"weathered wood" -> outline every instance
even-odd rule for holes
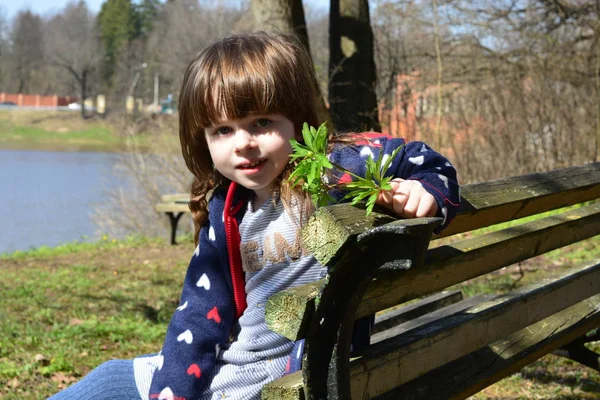
[[[308,327],[308,319],[305,318],[306,315],[313,315],[314,311],[314,301],[316,297],[321,289],[320,285],[305,285],[280,292],[271,297],[267,302],[265,308],[265,319],[269,329],[280,334],[293,341],[300,339],[299,334],[306,331]],[[324,280],[320,280],[319,283],[324,284]]]
[[[378,226],[396,221],[396,218],[389,215],[373,212],[367,217],[364,210],[359,207],[353,207],[347,204],[340,204],[327,207],[318,208],[311,217],[302,232],[303,245],[310,251],[321,264],[328,265],[332,263],[336,254],[343,253],[347,247],[354,244],[358,235]]]
[[[422,218],[418,220],[408,220],[393,222],[367,231],[357,235],[353,244],[340,254],[334,252],[329,268],[327,283],[315,301],[315,312],[306,336],[303,378],[306,383],[308,399],[318,399],[327,398],[346,399],[350,397],[349,371],[348,366],[355,312],[363,292],[376,269],[382,266],[393,268],[419,268],[423,265],[424,257],[433,231],[441,222],[441,218]],[[361,255],[370,260],[366,266],[361,261]]]
[[[292,374],[283,377],[264,386],[261,391],[261,400],[304,400],[305,398],[301,370]]]
[[[475,305],[491,299],[494,295],[477,295],[447,306],[435,311],[428,313],[394,326],[388,328],[388,329],[375,332],[371,337],[371,345],[390,338],[416,329],[440,319],[449,317],[449,316],[463,311]]]
[[[478,184],[466,185],[461,190],[462,198],[457,217],[447,229],[443,231],[440,237],[468,231],[503,222],[517,219],[566,206],[580,203],[600,197],[600,163],[592,163],[587,165],[571,167],[544,173],[537,173],[521,176],[505,178]]]
[[[377,398],[377,400],[415,400],[419,399],[427,400],[465,399],[470,396],[517,371],[543,356],[583,335],[589,330],[600,325],[600,295],[596,295],[545,319],[518,331],[479,350],[427,373]]]
[[[553,279],[546,279],[521,288],[465,311],[410,332],[410,335],[398,337],[381,342],[369,348],[364,357],[352,362],[350,370],[353,395],[357,398],[372,398],[382,394],[431,370],[464,356],[531,324],[543,319],[600,292],[600,263],[579,269],[575,269],[563,276]]]
[[[517,226],[432,249],[427,254],[426,268],[419,271],[408,271],[403,274],[392,271],[379,272],[364,296],[356,317],[363,316],[453,285],[570,244],[600,234],[600,203],[575,209]]]
[[[567,344],[570,349],[581,350],[573,340],[600,323],[600,264],[584,268],[558,279],[544,280],[464,310],[465,303],[481,301],[470,299],[412,320],[372,337],[372,345],[362,358],[348,363],[351,326],[354,319],[436,291],[563,246],[600,234],[600,204],[590,205],[510,228],[430,249],[425,263],[418,262],[419,271],[401,269],[414,263],[406,258],[402,245],[387,240],[384,247],[372,233],[398,223],[386,214],[373,214],[370,220],[364,218],[363,210],[344,205],[320,209],[303,233],[305,247],[332,270],[334,278],[298,288],[269,305],[275,310],[279,304],[287,304],[287,310],[278,310],[282,319],[300,318],[286,334],[295,339],[303,337],[304,326],[310,323],[304,369],[304,381],[309,390],[305,397],[350,398],[344,382],[351,382],[352,398],[373,398],[401,383],[404,389],[424,377],[432,387],[447,381],[438,374],[460,377],[439,389],[440,397],[425,396],[413,398],[464,398],[539,357]],[[600,198],[600,163],[543,173],[510,178],[463,187],[463,201],[457,218],[440,237],[476,229],[595,199]],[[279,398],[297,398],[302,396],[300,374],[289,377],[284,390],[277,388]],[[362,297],[364,283],[344,283],[364,274],[361,267],[369,271],[379,266],[379,270]],[[325,306],[314,299],[321,286],[326,294]],[[599,359],[587,351],[581,356],[595,366]],[[365,247],[365,242],[386,250],[384,255]],[[400,392],[394,391],[389,398],[399,398]],[[400,248],[400,255],[389,254],[396,248]],[[400,223],[419,225],[419,220]],[[369,240],[360,242],[363,235],[371,236]],[[325,334],[321,334],[320,325],[326,325]],[[485,361],[477,365],[477,356]],[[592,300],[581,300],[596,295]],[[327,389],[323,389],[324,376]]]
[[[385,312],[380,315],[376,316],[372,332],[374,334],[391,328],[407,321],[411,320],[458,302],[462,300],[463,296],[461,290],[454,290],[450,291],[443,291],[419,300],[415,303],[400,307],[397,309]]]
[[[173,193],[175,194],[170,194],[162,195],[161,198],[161,202],[166,203],[173,202],[184,203],[188,203],[190,199],[190,194],[188,193]]]
[[[513,373],[541,357],[583,335],[592,328],[600,325],[600,295],[596,295],[549,317],[517,331],[480,349],[443,366],[432,370],[420,377],[409,381],[403,385],[376,398],[378,400],[431,400],[464,399],[488,386]],[[279,398],[282,400],[296,400],[303,396],[302,379],[300,372],[268,384],[270,393],[291,393]],[[288,390],[289,387],[299,388],[297,391]],[[355,394],[353,398],[362,398]],[[278,398],[270,396],[269,400]]]
[[[187,202],[185,203],[178,203],[173,202],[169,203],[160,203],[156,204],[155,209],[156,211],[161,212],[190,212],[190,210],[187,204]]]
[[[381,310],[442,289],[472,278],[530,258],[578,241],[600,234],[600,204],[592,204],[497,232],[493,232],[429,250],[427,255],[426,268],[415,271],[398,272],[388,271],[378,273],[363,297],[361,305],[357,313],[357,317],[369,315]],[[291,326],[284,331],[287,337],[299,338],[304,336],[303,332],[292,330],[304,325],[313,316],[308,312],[302,318],[303,322],[285,321],[281,324]],[[315,298],[308,296],[285,301],[289,305],[296,304],[299,310],[286,310],[285,315],[299,315],[303,310],[310,311],[311,307],[303,304],[313,302]],[[296,292],[290,292],[290,296],[294,296],[298,293],[316,293],[324,283],[320,280],[304,286]],[[285,305],[276,305],[274,300],[273,309]]]

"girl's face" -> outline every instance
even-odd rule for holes
[[[268,114],[260,115],[254,114],[240,119],[230,120],[225,117],[218,123],[205,129],[205,137],[215,167],[223,176],[249,189],[253,190],[256,195],[254,203],[255,209],[264,203],[270,195],[273,182],[285,168],[289,161],[289,156],[292,150],[289,140],[296,137],[293,122],[281,114]]]

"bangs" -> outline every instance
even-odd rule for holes
[[[206,48],[194,59],[186,71],[179,100],[180,128],[180,137],[183,144],[198,149],[205,149],[204,130],[226,119],[241,119],[253,114],[282,114],[293,122],[297,132],[301,131],[304,121],[313,127],[318,125],[316,106],[320,101],[308,55],[300,44],[291,38],[283,35],[272,36],[264,33],[228,37]]]
[[[299,89],[296,81],[293,76],[293,72],[282,63],[280,57],[270,57],[268,49],[261,49],[243,54],[230,48],[224,46],[215,58],[204,60],[209,64],[203,68],[209,74],[200,74],[196,77],[194,99],[194,107],[196,107],[199,127],[204,128],[215,124],[225,119],[236,119],[243,118],[251,114],[281,113],[291,118],[292,104],[296,102],[296,96],[281,96],[282,93],[294,93]]]

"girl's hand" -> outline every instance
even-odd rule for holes
[[[381,192],[375,203],[391,210],[399,216],[407,218],[420,217],[432,217],[436,215],[438,210],[438,206],[434,197],[424,189],[420,182],[412,180],[404,180],[399,178],[395,178],[390,182],[392,189],[388,191]]]

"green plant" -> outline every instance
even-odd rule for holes
[[[332,203],[333,199],[329,194],[332,189],[339,189],[346,192],[344,199],[353,199],[350,204],[354,205],[364,200],[366,201],[366,214],[369,215],[372,211],[379,193],[392,189],[390,182],[394,177],[384,176],[392,162],[402,147],[395,149],[385,161],[381,150],[376,161],[370,156],[366,159],[366,173],[364,178],[338,165],[333,163],[327,158],[328,140],[328,132],[325,122],[317,129],[305,123],[302,130],[303,144],[294,139],[290,140],[293,151],[290,159],[290,163],[298,162],[289,178],[293,186],[300,185],[302,189],[310,194],[315,206],[322,206]],[[337,182],[333,183],[323,177],[330,176],[333,169],[348,174],[354,178],[351,182],[341,183]]]

